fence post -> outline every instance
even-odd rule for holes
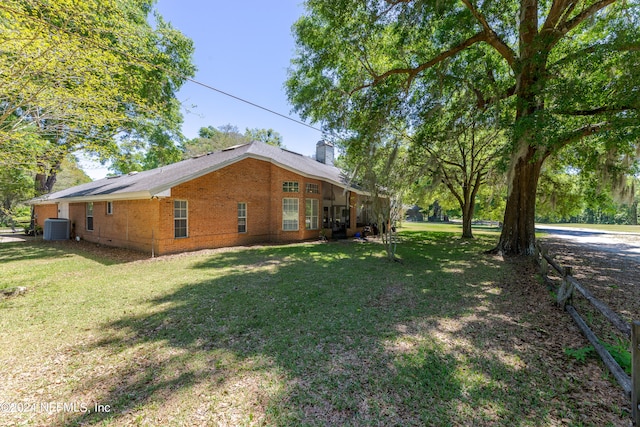
[[[567,276],[570,276],[572,273],[572,267],[563,267],[563,277],[561,286],[558,290],[557,297],[557,303],[560,307],[564,307],[567,303],[567,301],[570,301],[573,295],[574,287],[573,283],[568,280]]]
[[[540,264],[541,274],[546,278],[548,274],[548,263],[545,257],[543,256],[540,261]]]
[[[549,264],[546,258],[548,254],[548,248],[542,247],[540,249],[540,258],[541,256],[540,262],[540,266],[543,277],[547,278],[548,274],[548,268]]]
[[[640,426],[640,410],[639,406],[640,402],[640,322],[635,320],[632,324],[632,346],[631,350],[632,360],[632,386],[631,395],[632,417],[636,426]]]

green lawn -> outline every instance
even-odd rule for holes
[[[600,372],[595,362],[574,366],[559,347],[546,352],[546,335],[559,321],[554,318],[541,326],[537,307],[551,306],[543,290],[510,286],[517,276],[518,266],[481,253],[495,244],[496,235],[480,233],[475,241],[463,240],[446,230],[408,223],[402,230],[398,253],[402,262],[387,262],[381,244],[348,242],[316,243],[203,252],[130,262],[101,257],[73,247],[73,243],[15,243],[0,245],[0,287],[27,286],[27,294],[0,301],[0,425],[261,425],[276,426],[321,425],[414,426],[479,425],[603,425],[603,421],[628,421],[619,404],[597,400],[584,402],[575,397],[585,383],[611,385],[607,378],[576,378],[576,372]],[[513,309],[512,300],[519,298],[537,298],[530,311]]]
[[[456,222],[445,223],[429,222],[418,223],[414,222],[403,222],[402,225],[403,229],[407,230],[420,230],[429,232],[444,233],[451,233],[461,235],[462,233],[462,222]],[[473,225],[472,229],[474,236],[478,234],[481,235],[495,235],[496,240],[501,230],[497,226],[483,225]]]

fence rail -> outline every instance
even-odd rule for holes
[[[549,255],[547,250],[538,242],[536,246],[536,260],[540,267],[543,278],[548,282],[549,265],[562,277],[562,282],[557,290],[557,303],[565,309],[594,348],[604,363],[631,401],[632,417],[636,426],[640,427],[640,322],[636,321],[631,325],[624,320],[604,303],[598,299],[573,277],[571,267],[562,267]],[[632,373],[631,377],[623,370],[603,345],[572,304],[572,297],[576,290],[615,327],[631,340]]]

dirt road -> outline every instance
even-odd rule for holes
[[[565,240],[575,245],[580,245],[595,251],[608,252],[622,258],[640,263],[640,233],[626,233],[589,229],[576,227],[576,228],[557,227],[545,225],[537,225],[535,230],[547,232],[550,235],[544,239],[556,239]]]

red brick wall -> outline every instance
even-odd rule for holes
[[[243,245],[265,242],[278,242],[297,241],[318,238],[320,230],[305,230],[305,198],[317,198],[321,207],[321,194],[305,194],[306,182],[322,185],[320,181],[306,179],[300,175],[283,169],[264,161],[252,159],[246,159],[204,176],[180,185],[172,189],[171,198],[160,200],[161,238],[158,244],[158,252],[167,253],[198,249]],[[299,198],[299,229],[295,231],[282,231],[282,199],[286,198]],[[175,200],[186,200],[188,205],[188,238],[174,238],[174,229],[173,204]],[[238,233],[237,203],[246,203],[247,213],[247,233]],[[283,181],[297,181],[299,185],[299,193],[284,193],[282,186]]]
[[[86,203],[72,203],[69,207],[69,218],[75,227],[75,234],[86,240],[107,245],[131,248],[151,253],[152,247],[155,254],[172,253],[200,249],[244,245],[265,242],[284,242],[317,239],[321,230],[305,230],[306,199],[317,199],[319,207],[319,228],[322,224],[322,182],[305,178],[295,173],[257,159],[245,159],[222,169],[182,184],[171,189],[171,197],[149,200],[113,201],[113,214],[107,215],[107,202],[94,202],[93,217],[94,231],[86,230]],[[282,198],[297,198],[299,202],[298,231],[284,231],[282,221]],[[174,238],[174,200],[187,200],[188,222],[188,238]],[[238,216],[237,205],[240,201],[247,204],[247,233],[238,233]],[[52,212],[56,213],[56,205],[42,205],[36,207],[41,222]],[[300,185],[297,193],[283,192],[283,181],[296,181]],[[306,193],[306,183],[318,184],[320,194]],[[351,205],[351,236],[355,231],[355,203]]]
[[[87,230],[86,211],[86,203],[72,203],[69,207],[69,216],[76,235],[85,240],[106,245],[130,248],[151,253],[151,246],[152,238],[156,238],[159,234],[158,199],[146,200],[112,201],[112,214],[107,214],[107,202],[93,202],[93,230]]]
[[[49,204],[45,205],[34,205],[35,213],[35,219],[36,225],[41,226],[39,227],[44,227],[44,223],[46,219],[54,218],[58,218],[57,204]]]

